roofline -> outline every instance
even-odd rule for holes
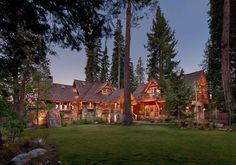
[[[53,83],[53,85],[61,85],[66,86],[73,87],[73,85],[64,84],[58,83]]]
[[[151,82],[157,83],[156,84],[158,87],[159,85],[155,79],[153,78],[149,80],[147,84],[145,84],[145,87],[143,91],[141,92],[146,92]]]
[[[205,74],[204,70],[201,70],[197,71],[185,74],[183,75],[185,76],[197,73],[198,72],[202,72],[200,73],[204,72]]]

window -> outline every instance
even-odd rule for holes
[[[102,93],[103,95],[107,95],[110,94],[111,90],[108,88],[104,88],[103,90],[102,88]]]
[[[160,94],[160,90],[158,89],[156,88],[158,87],[150,87],[147,92],[149,95],[150,96],[158,96]]]
[[[88,109],[94,109],[94,104],[90,102],[89,101],[87,108]]]

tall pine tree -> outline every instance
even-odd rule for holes
[[[217,96],[223,96],[222,84],[221,73],[221,49],[222,19],[221,21],[223,14],[223,1],[221,0],[218,1],[210,0],[210,11],[208,12],[209,16],[209,22],[210,36],[205,53],[205,57],[207,62],[208,62],[207,71],[207,77],[209,86],[213,100],[219,102],[223,101],[222,98]]]
[[[102,54],[101,47],[101,39],[99,38],[89,38],[87,42],[86,43],[86,48],[87,62],[85,69],[86,79],[87,82],[92,82],[97,81],[99,80],[99,76],[101,71],[101,58]]]
[[[124,86],[124,37],[122,33],[122,26],[121,21],[122,20],[118,19],[114,35],[114,46],[112,56],[112,64],[111,69],[110,80],[114,87],[121,88],[125,87]]]
[[[102,55],[101,62],[101,67],[100,80],[101,82],[105,82],[108,81],[109,77],[109,60],[107,48],[107,40],[106,38],[105,44],[105,48]]]
[[[150,33],[147,33],[148,41],[146,48],[151,53],[148,55],[147,66],[148,77],[149,79],[153,78],[156,79],[160,81],[160,85],[164,90],[165,88],[165,79],[168,79],[170,76],[174,71],[179,63],[179,61],[175,61],[174,59],[176,55],[175,47],[177,43],[177,42],[174,35],[175,33],[176,32],[172,31],[161,10],[160,6],[158,6],[156,12],[156,16],[154,21],[153,19],[153,24]]]
[[[183,78],[183,70],[181,70],[180,73],[175,74],[177,73],[171,74],[171,75],[169,79],[169,84],[167,88],[166,99],[166,103],[167,112],[170,114],[174,114],[172,113],[177,112],[178,116],[178,120],[180,118],[181,114],[181,112],[184,112],[186,106],[190,105],[191,104],[191,100],[193,100],[193,93],[194,93],[192,89],[184,83]]]
[[[224,103],[221,70],[221,55],[222,47],[221,43],[222,39],[223,19],[223,5],[224,1],[223,0],[213,1],[215,0],[210,0],[210,9],[208,13],[209,15],[209,21],[208,19],[209,26],[210,36],[206,49],[204,56],[204,60],[206,63],[207,68],[206,72],[207,74],[207,78],[212,97],[212,101],[221,107]],[[236,0],[230,0],[230,6],[231,10],[230,19],[230,55],[230,69],[233,89],[234,99],[236,98],[236,93],[235,95],[236,89],[236,11],[234,10],[236,7]],[[220,108],[221,109],[224,107]]]
[[[137,85],[143,84],[145,81],[145,70],[143,62],[141,57],[139,57],[138,62],[136,66],[136,71],[135,69],[136,77]]]

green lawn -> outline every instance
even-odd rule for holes
[[[58,147],[60,154],[60,158],[64,164],[76,165],[81,164],[128,164],[126,165],[135,164],[145,165],[148,164],[208,164],[206,165],[215,164],[225,165],[230,164],[236,164],[236,133],[232,132],[208,131],[186,130],[182,130],[166,126],[148,125],[123,126],[109,125],[79,125],[81,126],[68,127],[53,129],[41,129],[36,131],[49,132],[49,143],[56,145]]]

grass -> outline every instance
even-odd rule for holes
[[[169,165],[178,164],[209,164],[225,164],[236,164],[236,133],[232,132],[208,131],[186,130],[181,130],[168,126],[146,125],[125,126],[109,125],[79,125],[81,126],[68,127],[53,129],[41,129],[36,131],[49,133],[49,143],[56,145],[59,148],[60,158],[63,164],[75,165],[80,164],[128,164],[126,165],[135,164],[139,165],[158,164],[171,164]]]

